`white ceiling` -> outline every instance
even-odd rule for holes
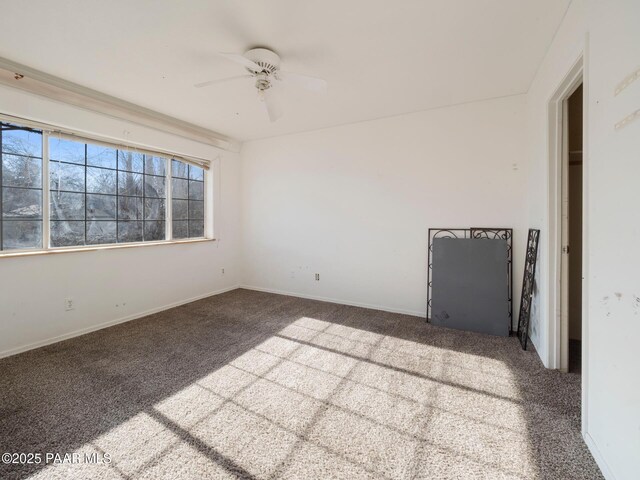
[[[241,140],[254,139],[372,119],[441,106],[526,92],[571,0],[185,0],[31,0],[27,2],[0,0],[0,56]],[[250,81],[224,84],[196,90],[193,83],[245,73],[242,68],[214,54],[218,51],[242,53],[253,46],[267,46],[282,55],[283,69],[325,78],[329,84],[328,93],[320,95],[289,89],[284,96],[285,117],[271,124]]]

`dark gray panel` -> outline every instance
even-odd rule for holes
[[[437,238],[433,240],[432,324],[452,328],[503,336],[508,336],[509,332],[507,241],[498,239],[469,239]]]

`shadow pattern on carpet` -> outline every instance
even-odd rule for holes
[[[42,348],[0,360],[0,452],[74,453],[81,461],[52,464],[0,464],[1,479],[205,479],[209,478],[274,479],[346,478],[417,479],[598,479],[602,477],[580,435],[580,376],[544,369],[535,351],[522,351],[516,338],[501,338],[434,327],[415,317],[240,289]],[[91,463],[108,455],[110,463]]]

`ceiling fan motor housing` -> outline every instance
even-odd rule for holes
[[[264,73],[267,75],[272,75],[280,68],[280,57],[273,51],[263,48],[256,48],[248,51],[244,54],[245,58],[251,60],[262,68],[262,72],[255,72],[250,69],[247,69],[252,73]]]

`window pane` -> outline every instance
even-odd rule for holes
[[[87,144],[87,165],[116,169],[117,163],[117,149],[96,145]]]
[[[189,201],[189,220],[204,220],[204,202],[200,201]]]
[[[116,221],[92,221],[87,224],[87,244],[103,244],[116,243],[117,240],[116,235]]]
[[[188,200],[172,200],[172,215],[174,220],[188,220]]]
[[[202,168],[196,167],[192,165],[189,165],[189,178],[193,180],[198,180],[203,181],[204,179],[204,171]]]
[[[172,160],[172,177],[177,178],[184,178],[184,179],[188,178],[188,165],[184,163],[180,162],[176,160]]]
[[[85,144],[77,142],[50,137],[49,140],[49,159],[54,160],[84,165],[85,161]]]
[[[143,154],[129,151],[118,150],[118,166],[119,170],[130,172],[135,172],[142,173],[144,170],[144,165]]]
[[[2,156],[2,184],[6,186],[32,187],[41,188],[42,182],[42,160],[37,158],[4,154]]]
[[[149,176],[145,175],[144,179],[145,197],[164,198],[165,196],[165,178],[163,177]]]
[[[30,218],[35,219],[41,219],[42,194],[41,190],[37,190],[17,188],[5,187],[2,190],[2,215],[3,219],[13,218],[24,219]]]
[[[142,183],[143,175],[141,174],[125,172],[118,172],[118,195],[143,196]]]
[[[116,171],[99,168],[88,167],[86,170],[87,176],[87,192],[92,193],[116,194]]]
[[[84,221],[56,221],[50,221],[51,239],[50,237],[51,246],[55,247],[84,245],[84,231],[85,225]]]
[[[84,192],[85,188],[85,167],[80,165],[74,165],[55,162],[50,162],[50,186],[51,190],[61,190],[79,192]]]
[[[118,220],[143,220],[143,198],[127,197],[118,197]]]
[[[123,221],[118,221],[118,242],[139,242],[143,240],[143,222],[139,221],[129,221],[131,222]]]
[[[165,199],[145,199],[144,204],[145,204],[144,209],[145,220],[165,220]]]
[[[189,234],[188,229],[188,221],[173,221],[172,226],[173,238],[175,239],[188,238]]]
[[[197,181],[189,181],[189,194],[188,198],[192,200],[204,200],[204,183]]]
[[[88,194],[86,199],[87,205],[86,211],[87,219],[96,220],[116,220],[116,203],[117,197],[115,196],[101,195],[92,195]]]
[[[154,157],[146,155],[144,162],[145,166],[144,173],[151,175],[161,176],[164,177],[166,172],[166,159],[161,157]]]
[[[188,181],[183,179],[173,178],[172,181],[172,198],[179,199],[188,199]]]
[[[4,122],[0,122],[0,198],[0,250],[11,249],[19,249],[42,248],[42,158],[42,132],[25,127]]]
[[[2,249],[19,249],[42,248],[41,240],[42,236],[42,221],[7,220],[3,222],[3,240]]]
[[[187,223],[189,223],[189,236],[190,238],[199,237],[203,237],[204,235],[204,223],[201,221],[195,221],[191,220]]]
[[[165,221],[144,221],[144,241],[157,241],[165,239]]]
[[[42,133],[38,131],[36,132],[23,129],[19,129],[20,127],[5,123],[2,123],[2,152],[12,154],[38,157],[42,158]]]
[[[56,220],[84,220],[85,216],[85,195],[82,193],[72,193],[52,191],[50,199],[50,218]]]

